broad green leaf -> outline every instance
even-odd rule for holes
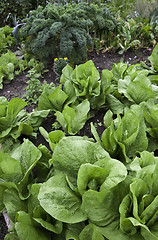
[[[90,189],[98,191],[100,188],[100,187],[108,176],[109,173],[106,169],[99,166],[93,165],[89,163],[85,163],[87,164],[82,164],[80,168],[79,168],[77,180],[77,184],[79,192],[82,196],[88,189]]]
[[[127,76],[123,79],[119,79],[118,82],[118,91],[120,94],[124,94],[124,95],[129,101],[134,102],[130,95],[129,93],[128,95],[127,89],[129,85],[131,82],[131,77],[129,76]]]
[[[72,129],[73,131],[71,132],[76,133],[81,129],[82,129],[84,125],[87,120],[87,116],[90,110],[90,105],[89,101],[85,99],[85,100],[78,105],[75,109],[76,116],[75,117],[73,122],[72,123]]]
[[[31,124],[31,128],[32,126],[34,130],[37,131],[41,124],[44,118],[45,119],[47,117],[50,111],[51,110],[47,110],[37,111],[36,110],[32,112],[28,115],[30,124]]]
[[[54,90],[54,88],[50,89],[49,90],[46,86],[43,91],[38,100],[38,110],[47,110],[51,109],[52,111],[54,110],[53,105],[50,100],[49,97],[49,96]]]
[[[64,111],[63,109],[62,113],[58,111],[55,114],[57,118],[57,120],[62,126],[65,132],[69,133],[71,135],[75,135],[84,125],[87,119],[87,116],[90,109],[90,105],[89,101],[85,99],[85,100],[80,103],[77,107],[73,108],[68,106],[65,106]]]
[[[54,150],[56,146],[62,138],[66,137],[65,136],[64,132],[60,130],[56,130],[54,131],[53,131],[48,134],[49,144],[52,151],[54,151]]]
[[[20,240],[16,233],[11,233],[13,232],[9,233],[5,236],[5,240]]]
[[[99,232],[94,224],[90,223],[86,226],[85,227],[80,234],[80,238],[78,239],[83,240],[104,240],[104,239],[103,235]]]
[[[1,150],[0,152],[0,179],[3,179],[3,181],[8,182],[12,182],[17,183],[22,179],[24,171],[24,168],[21,163],[17,160],[11,157],[10,154],[4,153]]]
[[[65,93],[66,93],[68,97],[65,102],[65,105],[68,105],[74,102],[75,102],[75,101],[77,98],[76,94],[75,89],[73,86],[72,82],[69,80],[65,82],[64,85],[63,89]]]
[[[4,137],[4,136],[8,135],[12,128],[12,124],[13,125],[16,118],[21,109],[27,105],[24,101],[19,98],[15,98],[11,99],[8,103],[6,111],[6,115],[5,116],[0,118],[0,138]]]
[[[118,80],[123,78],[126,70],[127,68],[127,64],[120,62],[121,63],[114,64],[112,68],[113,77],[117,82]]]
[[[5,206],[5,207],[7,210],[7,212],[10,218],[14,223],[15,221],[15,217],[17,212],[20,211],[27,211],[27,205],[26,201],[24,201],[20,200],[20,198],[17,191],[14,189],[6,189],[3,195],[3,202]]]
[[[122,119],[122,128],[123,126],[122,132],[123,136],[122,134],[122,140],[123,142],[127,147],[134,142],[137,136],[139,129],[139,120],[134,112],[130,111],[128,111],[124,116]]]
[[[71,79],[71,74],[73,70],[73,68],[69,65],[68,64],[63,68],[62,73],[60,80],[60,83],[64,84],[66,81]]]
[[[111,240],[137,240],[135,239],[140,240],[144,240],[144,239],[138,231],[136,234],[132,235],[128,235],[123,233],[120,229],[119,223],[120,224],[119,220],[116,220],[114,221],[110,224],[108,226],[102,227],[96,227],[96,228],[106,239]]]
[[[25,107],[27,104],[26,102],[19,98],[13,98],[13,100],[12,98],[8,104],[7,114],[6,117],[7,117],[9,121],[13,121],[18,113],[19,113],[21,109]]]
[[[36,239],[41,240],[49,240],[50,238],[50,233],[41,228],[37,224],[31,217],[28,213],[22,211],[18,211],[16,217],[15,229],[20,240],[25,240],[27,239],[32,240]]]
[[[107,101],[109,106],[109,108],[114,114],[118,114],[119,112],[119,114],[123,113],[124,107],[125,107],[123,103],[114,96],[111,94],[110,93],[107,97]]]
[[[101,81],[101,89],[103,93],[107,95],[108,94],[112,91],[111,86],[111,82],[113,75],[114,74],[110,71],[106,69],[105,68],[102,72]]]
[[[12,182],[1,182],[0,185],[0,211],[4,210],[5,206],[3,202],[3,197],[6,189],[8,189],[12,191],[12,190],[16,190],[18,193],[19,190],[16,184]]]
[[[117,149],[117,142],[114,135],[115,131],[114,124],[113,121],[110,126],[106,129],[103,132],[101,138],[102,143],[105,150],[108,151],[111,156],[114,156]]]
[[[95,163],[95,165],[96,165],[103,168],[108,172],[108,176],[107,177],[103,183],[100,188],[100,191],[107,190],[111,189],[116,186],[121,182],[124,181],[127,175],[127,170],[123,163],[115,159],[109,158],[108,157],[100,160]]]
[[[43,227],[48,230],[55,233],[59,234],[62,232],[63,226],[62,222],[58,221],[53,218],[47,213],[45,211],[40,205],[38,198],[39,191],[41,186],[42,186],[42,183],[38,184],[33,184],[31,187],[30,192],[31,194],[28,200],[28,210],[31,215],[32,215],[33,219]]]
[[[38,197],[39,200],[41,205],[47,213],[49,213],[51,216],[60,221],[68,223],[76,223],[81,222],[87,219],[87,215],[83,213],[80,208],[81,204],[81,200],[80,197],[78,197],[76,193],[70,189],[67,183],[64,173],[59,173],[52,177],[46,182],[41,186],[40,191]]]
[[[85,225],[84,222],[80,222],[82,223],[72,224],[67,224],[67,229],[65,233],[65,240],[80,240],[79,236],[81,231],[82,231]]]
[[[153,50],[151,56],[148,58],[153,68],[158,72],[158,43]]]
[[[41,150],[38,150],[33,143],[28,140],[24,139],[24,143],[12,153],[12,157],[19,161],[23,167],[25,171],[24,172],[23,177],[19,184],[19,187],[21,191],[21,198],[24,197],[28,197],[28,190],[27,186],[29,183],[29,177],[30,173],[34,167],[40,159],[42,155],[40,151]]]
[[[138,133],[134,142],[128,147],[127,151],[128,156],[133,156],[136,152],[140,151],[141,152],[145,150],[147,150],[148,144],[148,139],[146,131],[146,126],[142,110],[140,106],[136,105],[132,105],[131,107],[131,111],[136,114],[136,115],[139,120],[139,122]]]
[[[136,151],[142,151],[147,149],[148,145],[148,140],[146,134],[146,127],[143,116],[142,111],[140,107],[136,105],[132,105],[130,110],[126,112],[124,116],[120,122],[120,124],[117,128],[116,132],[115,133],[115,138],[122,149],[122,152],[125,146],[125,151],[127,155],[127,156],[131,157],[135,155],[136,153]]]
[[[149,103],[144,103],[142,104],[143,112],[145,118],[149,125],[147,130],[149,133],[153,138],[157,138],[158,136],[158,126],[157,128],[158,118],[157,113],[158,109],[158,105],[154,105],[153,103],[147,102]]]
[[[41,153],[34,144],[27,139],[24,139],[24,143],[17,149],[12,153],[12,157],[19,161],[24,168],[26,173],[28,173],[34,166],[40,158],[41,157]]]
[[[119,216],[118,209],[118,197],[116,193],[117,192],[111,191],[113,190],[105,191],[107,190],[99,192],[93,190],[89,190],[85,192],[82,197],[82,203],[81,207],[82,211],[86,213],[87,215],[87,217],[90,221],[98,226],[105,226],[111,223]]]
[[[134,79],[129,85],[127,89],[127,92],[134,101],[138,104],[144,101],[146,101],[151,98],[154,98],[154,94],[152,90],[151,82],[150,81],[147,77],[143,75],[140,75]]]
[[[100,93],[100,88],[99,81],[100,77],[99,73],[94,65],[94,63],[90,60],[83,64],[78,65],[74,70],[71,75],[71,78],[74,84],[74,86],[76,90],[76,95],[79,96],[94,96],[92,95],[98,96]]]
[[[41,134],[47,142],[49,141],[48,138],[48,132],[41,126],[40,125],[39,130]]]
[[[85,164],[81,165],[78,174],[78,189],[82,197],[82,204],[81,209],[86,212],[89,220],[99,226],[104,226],[110,224],[118,215],[118,207],[120,203],[118,188],[113,188],[121,182],[125,180],[127,173],[126,167],[119,161],[114,159],[108,158],[100,160],[93,165],[89,164]]]
[[[19,138],[22,134],[28,136],[26,135],[30,136],[32,135],[32,136],[34,135],[32,126],[27,123],[20,122],[17,127],[13,128],[10,133],[11,136],[15,139]]]
[[[66,121],[63,113],[66,111],[68,111],[70,113],[71,111],[71,114],[70,114],[72,118],[75,116],[75,112],[74,109],[69,107],[70,106],[65,106],[64,110],[62,111],[64,112],[59,112],[58,110],[55,114],[57,120],[61,125],[64,131],[67,132],[67,121]],[[70,122],[69,125],[71,122],[70,120]]]
[[[58,111],[55,114],[55,115],[57,118],[57,120],[61,125],[63,129],[66,133],[73,134],[72,123],[76,115],[75,110],[72,108],[68,106],[65,106],[64,111],[63,109],[62,113]],[[76,134],[75,132],[74,134]]]
[[[32,185],[30,189],[30,197],[28,199],[28,205],[27,203],[28,207],[28,212],[33,216],[34,211],[39,205],[40,207],[40,204],[38,198],[39,191],[42,184],[42,183],[36,183],[32,184]]]
[[[54,219],[48,214],[43,210],[44,211],[37,210],[39,211],[40,211],[40,212],[39,216],[33,217],[33,221],[34,220],[38,223],[44,228],[51,232],[58,234],[61,234],[63,227],[63,223],[60,221]],[[47,218],[46,220],[44,219]],[[52,223],[53,222],[55,223]]]
[[[78,171],[81,165],[85,163],[90,163],[92,164],[99,160],[100,160],[106,157],[109,157],[109,154],[99,145],[90,141],[83,139],[85,138],[79,137],[74,137],[76,136],[72,137],[69,137],[61,139],[59,143],[57,145],[54,151],[53,156],[51,161],[50,159],[50,164],[53,164],[54,168],[65,173],[68,177],[68,178],[72,180],[75,185],[76,183]]]
[[[64,103],[68,97],[68,96],[60,87],[56,87],[54,91],[48,96],[50,97],[48,97],[53,106],[55,111],[58,111],[56,110],[61,111],[63,109]]]

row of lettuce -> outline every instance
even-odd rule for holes
[[[95,240],[119,240],[150,240],[158,240],[158,223],[157,219],[158,203],[158,158],[156,154],[158,146],[158,109],[157,105],[158,97],[158,45],[156,45],[149,59],[152,66],[148,66],[144,63],[129,66],[122,62],[113,65],[112,71],[105,69],[100,76],[92,61],[87,62],[73,69],[68,65],[64,68],[60,81],[60,85],[51,89],[47,85],[39,99],[38,108],[29,114],[23,109],[26,104],[22,99],[15,98],[8,102],[5,97],[0,97],[0,211],[7,211],[10,219],[11,226],[4,240],[30,240],[35,239],[48,240],[52,239],[61,240]],[[91,130],[94,138],[75,136],[84,125],[101,107],[107,110],[103,120],[105,128],[100,139],[93,124],[91,124]],[[54,113],[63,130],[56,130],[48,133],[41,125],[43,119]],[[40,144],[37,148],[27,137],[35,137],[38,129],[49,144],[51,152],[45,145]],[[22,143],[18,140],[20,136],[26,136]]]

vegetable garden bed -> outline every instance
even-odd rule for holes
[[[157,0],[106,1],[102,0],[82,1],[61,0],[50,2],[44,0],[32,1],[17,0],[14,9],[12,0],[4,0],[8,4],[0,3],[1,20],[0,37],[0,215],[0,240],[98,240],[158,240],[158,63],[158,9],[156,5]]]
[[[9,102],[12,98],[16,97],[20,97],[24,94],[26,85],[26,74],[22,74],[14,78],[11,84],[7,85],[4,85],[4,87],[0,92],[1,95],[6,97]],[[99,54],[99,55],[93,52],[89,54],[89,59],[92,59],[95,64],[96,68],[97,68],[101,75],[103,69],[107,69],[111,70],[114,63],[119,62],[121,58],[117,53],[111,53]],[[101,137],[102,134],[105,128],[104,129],[103,119],[105,114],[107,110],[103,108],[98,111],[95,116],[86,122],[84,127],[83,127],[78,135],[82,136],[86,136],[90,138],[94,137],[93,136],[91,129],[90,123],[93,122],[97,130],[99,136]],[[129,51],[125,54],[124,55],[124,61],[128,62],[129,65],[138,63],[141,61],[147,62],[148,58],[151,54],[151,50],[144,50],[146,49],[139,51]],[[45,80],[49,83],[54,81],[56,85],[58,84],[56,81],[56,76],[54,72],[50,66],[50,68],[48,72],[44,74],[44,78],[41,79],[42,83]],[[39,132],[37,139],[31,139],[31,140],[37,147],[41,144],[46,145],[50,150],[50,148],[47,142]],[[51,127],[56,118],[46,118],[43,122],[42,126],[49,132],[52,130]],[[7,228],[4,220],[2,215],[0,219],[0,220],[2,224],[1,231],[1,239],[3,239],[3,237],[7,232]],[[31,112],[32,110],[35,106],[28,106],[27,111]]]

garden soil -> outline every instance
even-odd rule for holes
[[[105,52],[97,54],[96,52],[90,52],[88,55],[88,60],[92,60],[101,75],[102,70],[105,69],[111,70],[114,63],[118,63],[121,59],[129,64],[133,64],[141,62],[139,61],[144,61],[148,64],[148,57],[152,54],[152,49],[143,49],[135,51],[130,50],[125,53],[121,56],[117,53]],[[14,78],[10,84],[4,86],[2,90],[0,90],[0,96],[5,96],[9,102],[12,98],[17,97],[21,98],[25,93],[25,89],[27,85],[26,81],[28,80],[26,76],[28,72],[24,72]],[[78,135],[82,136],[85,135],[92,138],[90,127],[90,122],[93,122],[97,128],[97,131],[100,137],[104,129],[102,122],[103,122],[103,118],[105,114],[105,109],[100,109],[95,115],[92,119],[88,120],[83,128]],[[53,82],[57,85],[59,82],[53,70],[53,62],[48,65],[48,72],[45,73],[41,79],[41,83],[46,80],[48,84],[49,83]],[[56,118],[51,116],[45,119],[42,124],[48,132],[52,131],[52,125]],[[4,221],[3,214],[0,218],[0,240],[3,240],[7,232],[7,228]],[[42,143],[49,147],[47,143],[39,133],[37,139],[31,139],[33,143],[37,146]],[[36,106],[27,106],[26,109],[29,112],[33,110]]]

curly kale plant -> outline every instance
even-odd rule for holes
[[[77,4],[69,4],[65,6],[48,4],[45,8],[40,7],[36,10],[31,12],[29,17],[24,20],[26,23],[22,28],[22,35],[27,38],[26,45],[27,49],[37,56],[39,58],[44,61],[48,61],[50,57],[57,56],[57,52],[59,57],[68,57],[71,62],[77,64],[82,62],[86,60],[87,56],[87,45],[92,46],[92,40],[88,32],[88,27],[92,25],[92,21],[84,19],[82,12],[79,8]]]

